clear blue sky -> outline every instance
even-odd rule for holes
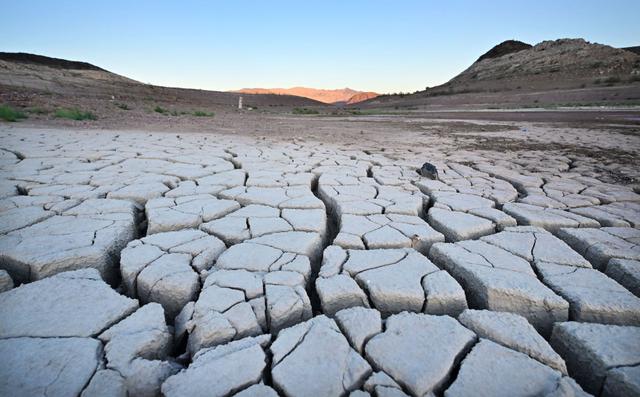
[[[577,37],[617,47],[640,45],[640,0],[620,1],[565,0],[505,1],[362,1],[354,0],[332,1],[154,1],[148,0],[112,1],[59,1],[3,0],[0,15],[0,51],[28,52],[69,59],[86,61],[134,79],[160,85],[225,90],[247,87],[281,87],[304,86],[323,88],[350,88],[383,92],[412,91],[443,83],[463,70],[483,53],[502,40],[516,39],[531,43],[549,39]]]

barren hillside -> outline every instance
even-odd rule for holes
[[[500,44],[481,56],[475,63],[445,84],[409,95],[396,95],[379,97],[359,105],[366,106],[392,105],[397,106],[421,106],[425,105],[446,106],[474,105],[487,106],[513,105],[560,104],[568,103],[585,104],[604,102],[617,103],[640,101],[640,56],[631,51],[588,42],[582,39],[562,39],[553,41],[545,41],[533,46],[514,41],[508,41]]]
[[[447,86],[462,87],[472,90],[485,88],[489,89],[498,84],[505,88],[525,87],[534,89],[543,88],[577,88],[584,84],[593,84],[596,79],[616,78],[622,80],[635,76],[640,77],[640,56],[627,51],[600,44],[589,43],[581,39],[565,39],[553,41],[544,41],[530,48],[501,56],[489,58],[482,58],[449,82]]]
[[[37,106],[41,107],[72,106],[80,106],[100,113],[104,107],[113,108],[112,101],[125,103],[132,108],[143,108],[148,111],[158,105],[166,107],[198,107],[217,111],[232,110],[237,108],[239,94],[235,93],[190,89],[164,87],[141,83],[87,63],[52,58],[30,54],[0,53],[0,103],[7,103],[17,106]],[[253,107],[280,107],[317,106],[322,104],[311,99],[287,95],[243,95],[245,105]]]

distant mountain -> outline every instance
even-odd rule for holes
[[[379,94],[374,92],[360,92],[360,93],[353,95],[347,102],[346,100],[346,104],[354,104],[368,100],[376,97],[380,95]]]
[[[348,88],[331,90],[302,87],[294,87],[292,88],[245,88],[234,92],[253,94],[267,94],[290,95],[298,96],[307,98],[330,104],[341,103],[356,103],[379,95],[372,92],[364,92],[353,90]]]

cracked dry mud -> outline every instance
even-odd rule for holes
[[[13,396],[537,396],[640,396],[640,196],[632,187],[600,181],[583,160],[578,168],[568,156],[538,152],[521,157],[509,153],[455,154],[429,149],[427,157],[408,150],[402,158],[349,147],[205,134],[9,130],[0,137],[0,395]],[[438,165],[440,180],[425,179],[416,172],[425,160]]]

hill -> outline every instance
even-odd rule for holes
[[[370,92],[364,92],[353,90],[348,88],[340,89],[319,89],[304,87],[295,87],[291,88],[246,88],[236,91],[240,93],[261,94],[292,95],[308,98],[328,104],[355,103],[378,96],[378,94]]]
[[[632,52],[636,54],[640,55],[640,46],[635,46],[631,47],[627,47],[621,48],[621,49]]]
[[[99,113],[104,106],[113,107],[112,101],[125,102],[140,108],[153,109],[157,106],[172,107],[176,106],[205,108],[217,111],[232,110],[237,108],[239,93],[165,87],[142,83],[117,74],[86,62],[73,61],[25,53],[0,53],[0,103],[8,103],[19,106],[45,106],[49,108],[60,106],[77,106],[88,107]],[[245,105],[252,107],[278,107],[323,106],[320,102],[305,98],[288,95],[243,95]]]
[[[520,41],[512,40],[507,40],[494,47],[490,50],[478,58],[477,62],[487,59],[497,58],[513,53],[529,49],[533,46],[531,45]]]
[[[620,78],[628,78],[634,70],[640,73],[640,57],[630,52],[604,45],[590,43],[581,39],[564,39],[552,41],[545,41],[529,48],[495,57],[481,59],[447,83],[447,86],[459,87],[471,90],[480,89],[529,87],[534,89],[568,87],[578,88],[581,84],[592,83],[598,78],[605,78],[613,76]]]
[[[46,66],[63,69],[88,70],[98,70],[103,71],[105,70],[93,65],[85,62],[73,61],[27,53],[16,53],[0,52],[0,60],[4,61],[22,63]]]
[[[379,94],[374,92],[360,92],[360,93],[353,95],[350,99],[346,101],[346,104],[354,104],[362,102],[376,97],[380,95]]]
[[[499,44],[481,56],[470,66],[445,84],[409,95],[396,95],[382,96],[359,104],[359,106],[452,106],[469,105],[492,106],[503,104],[518,105],[599,102],[640,101],[640,56],[631,51],[588,42],[582,39],[561,39],[542,42],[533,46],[512,40]]]

